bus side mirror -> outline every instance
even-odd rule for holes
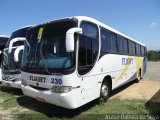
[[[66,34],[66,51],[69,52],[73,52],[74,50],[74,34],[77,33],[82,34],[82,28],[72,28],[68,30]]]
[[[8,53],[11,53],[12,51],[13,43],[17,42],[18,41],[25,41],[27,39],[23,37],[18,37],[13,39],[12,39],[9,44]]]
[[[19,52],[22,50],[24,50],[24,45],[19,46],[15,51],[14,54],[14,61],[17,62],[19,61]]]

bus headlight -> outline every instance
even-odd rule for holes
[[[21,79],[21,84],[25,86],[27,86],[27,82],[25,80]]]
[[[52,88],[52,92],[59,93],[66,93],[71,91],[72,89],[72,87],[70,86],[53,86]]]

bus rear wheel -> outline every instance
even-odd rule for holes
[[[108,97],[109,98],[111,91],[111,86],[109,82],[108,81],[104,81],[101,86],[100,95],[99,99],[99,103],[101,103],[107,101]]]
[[[139,83],[142,77],[141,74],[141,69],[139,69],[138,74],[138,76],[136,80],[136,83]]]

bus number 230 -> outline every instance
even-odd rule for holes
[[[60,79],[55,78],[51,78],[51,83],[54,84],[62,84],[62,80]]]

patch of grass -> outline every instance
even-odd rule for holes
[[[81,108],[74,110],[68,110],[63,108],[57,107],[53,105],[45,103],[34,103],[37,104],[34,109],[32,108],[33,106],[29,109],[32,109],[33,111],[24,112],[22,112],[19,114],[18,115],[18,119],[21,120],[26,120],[28,119],[37,120],[35,119],[42,120],[44,119],[49,120],[54,118],[59,119],[86,119],[90,120],[91,119],[95,120],[100,119],[104,119],[106,115],[114,115],[119,114],[117,115],[124,114],[129,114],[148,115],[153,114],[151,115],[159,115],[160,111],[158,107],[156,106],[160,106],[160,103],[152,104],[149,105],[151,106],[146,106],[146,100],[127,100],[111,99],[113,100],[108,100],[106,103],[98,105],[93,102],[81,107]],[[156,114],[154,114],[152,113],[156,111]],[[153,108],[155,109],[152,109]]]
[[[11,115],[12,113],[16,115],[16,119],[21,120],[41,120],[62,119],[78,119],[76,120],[86,119],[90,120],[91,119],[95,120],[100,119],[105,119],[106,115],[110,115],[115,114],[113,115],[119,114],[117,115],[124,114],[139,114],[148,115],[150,114],[155,115],[159,115],[160,118],[160,102],[156,102],[143,100],[127,100],[111,99],[106,102],[107,103],[98,104],[94,101],[74,110],[70,110],[52,105],[47,103],[38,102],[38,101],[32,98],[22,95],[22,94],[19,89],[18,91],[14,89],[8,88],[1,85],[0,86],[0,100],[2,97],[3,101],[0,104],[0,110],[10,110]]]
[[[15,96],[12,94],[5,93],[8,92],[8,91],[4,90],[7,91],[5,92],[2,91],[7,88],[3,88],[5,87],[1,85],[3,84],[0,84],[0,99],[4,99],[7,98]]]
[[[3,107],[4,112],[6,110],[10,110],[12,112],[13,109],[13,113],[17,113],[18,112],[17,109],[19,105],[17,102],[17,97],[23,96],[22,95],[22,93],[20,89],[16,89],[4,86],[1,84],[0,85],[0,106],[1,110]]]
[[[159,117],[160,117],[160,101],[159,102],[155,102],[155,101],[150,101],[145,104],[146,107],[148,109],[150,114],[153,114],[153,115],[159,115]],[[160,118],[159,118],[160,119]]]
[[[12,87],[3,86],[4,85],[0,84],[0,94],[4,94],[0,96],[7,95],[15,95],[20,96],[24,94],[22,92],[21,89],[11,88]],[[6,95],[6,93],[7,93],[7,94]]]
[[[145,104],[145,100],[127,100],[111,99],[113,100],[109,100],[105,103],[100,104],[102,105],[96,105],[96,106],[92,108],[88,111],[85,113],[92,114],[147,114],[148,112],[148,110],[146,108],[144,102]]]

